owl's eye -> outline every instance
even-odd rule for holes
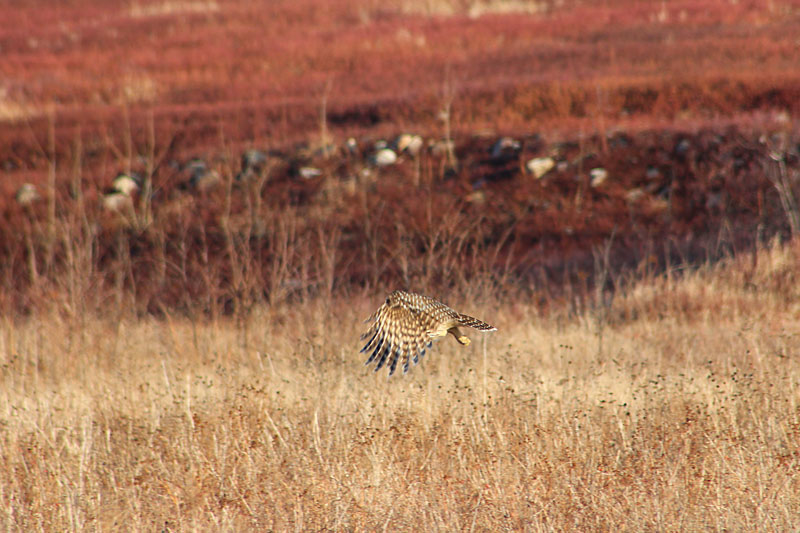
[[[385,302],[387,304],[385,305],[390,305],[391,303],[389,298],[387,298]]]

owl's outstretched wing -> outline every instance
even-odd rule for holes
[[[431,342],[429,334],[436,326],[435,321],[431,315],[422,311],[418,308],[405,305],[389,305],[384,303],[369,320],[373,322],[367,332],[361,336],[362,340],[368,339],[366,345],[362,348],[361,353],[370,352],[365,366],[377,361],[375,371],[380,370],[384,364],[389,363],[389,377],[393,374],[396,368],[398,360],[403,357],[403,372],[408,373],[411,359],[417,365],[420,358],[424,356],[426,349],[431,347]]]

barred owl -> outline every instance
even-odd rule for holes
[[[396,290],[389,295],[381,306],[366,322],[372,322],[368,331],[361,336],[361,340],[369,339],[360,353],[372,351],[365,365],[377,360],[376,373],[385,363],[389,363],[389,377],[395,372],[399,358],[403,355],[403,373],[408,372],[411,359],[416,365],[436,338],[443,337],[450,332],[461,345],[469,345],[470,339],[459,331],[458,326],[467,326],[483,331],[493,331],[497,328],[470,316],[461,314],[442,303],[422,295]]]

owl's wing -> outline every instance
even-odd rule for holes
[[[362,336],[362,340],[369,339],[366,345],[362,348],[361,353],[372,351],[365,365],[377,360],[376,373],[389,361],[389,377],[393,374],[400,356],[404,358],[403,369],[404,373],[408,372],[411,359],[416,365],[431,345],[428,333],[434,325],[432,317],[416,308],[405,306],[391,306],[383,304],[371,318],[374,320],[367,332]]]

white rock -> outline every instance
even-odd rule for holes
[[[380,167],[392,165],[397,162],[397,154],[392,150],[388,148],[384,148],[379,150],[374,154],[373,159],[374,164]]]
[[[18,190],[15,197],[18,204],[22,206],[28,206],[39,199],[40,197],[34,185],[30,183],[24,183]]]
[[[105,210],[120,212],[124,210],[132,209],[133,205],[132,200],[130,196],[119,191],[115,191],[104,195],[102,198],[102,206]]]
[[[395,144],[398,151],[401,152],[405,152],[412,156],[418,155],[424,144],[424,141],[421,136],[410,134],[401,134],[396,140]]]
[[[123,173],[119,173],[112,182],[112,188],[116,191],[124,195],[129,196],[133,193],[139,190],[139,185],[135,179],[127,174]]]
[[[589,173],[591,178],[591,186],[596,187],[600,185],[605,182],[608,178],[608,172],[606,169],[598,167],[598,168],[591,169]]]
[[[313,167],[301,167],[299,170],[299,175],[304,179],[312,179],[318,177],[323,173],[320,169]]]
[[[541,178],[556,166],[553,158],[549,157],[540,157],[529,160],[526,164],[527,170],[537,179]]]

